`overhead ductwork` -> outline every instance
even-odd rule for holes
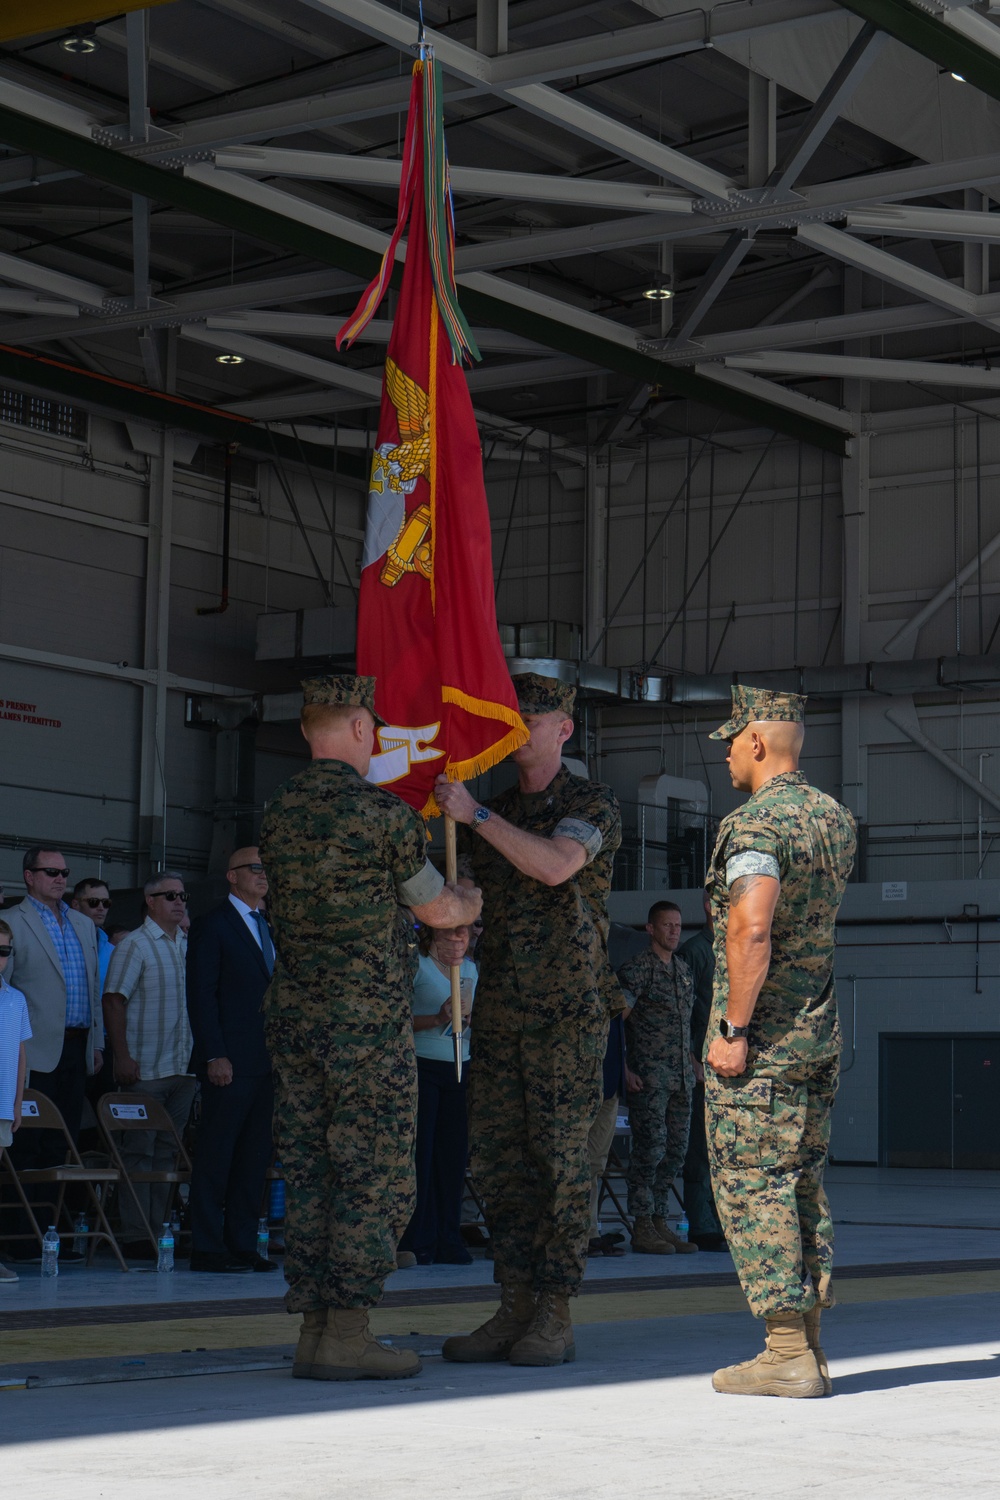
[[[773,670],[741,670],[703,675],[684,674],[643,674],[636,669],[601,667],[582,662],[537,658],[515,658],[508,660],[511,673],[532,671],[575,684],[584,696],[660,706],[729,703],[733,682],[781,691],[797,692],[816,697],[892,696],[941,691],[969,691],[1000,688],[1000,654],[981,656],[954,656],[912,661],[889,661],[815,667],[795,667]]]

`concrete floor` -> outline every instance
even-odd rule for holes
[[[619,1497],[862,1497],[886,1500],[999,1494],[1000,1275],[994,1270],[930,1276],[893,1275],[894,1266],[1000,1259],[1000,1174],[905,1173],[834,1167],[829,1176],[842,1266],[885,1266],[887,1274],[843,1281],[844,1303],[824,1320],[824,1338],[835,1381],[834,1400],[799,1402],[726,1398],[711,1392],[712,1369],[757,1351],[761,1330],[745,1310],[580,1323],[577,1364],[550,1371],[449,1365],[432,1356],[414,1381],[333,1385],[291,1380],[283,1370],[5,1392],[0,1397],[4,1492],[25,1500],[67,1489],[80,1498],[130,1495],[174,1500],[290,1496],[299,1500],[471,1496],[492,1500],[615,1500]],[[53,1288],[29,1271],[0,1299],[0,1314],[15,1309],[277,1296],[278,1276],[228,1278],[122,1273],[103,1268],[62,1274]],[[731,1268],[727,1256],[628,1257],[591,1263],[588,1280],[669,1275],[671,1281]],[[439,1267],[396,1273],[392,1291],[478,1285],[489,1279],[491,1267],[479,1260],[468,1268]]]

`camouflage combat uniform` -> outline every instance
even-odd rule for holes
[[[841,1042],[833,978],[835,920],[857,845],[851,813],[796,771],[775,776],[721,823],[708,877],[715,931],[714,1002],[707,1043],[717,1036],[727,1003],[726,936],[731,882],[748,874],[774,875],[781,883],[772,925],[770,966],[750,1023],[748,1062],[743,1075],[725,1079],[706,1068],[707,1127],[716,1206],[751,1310],[758,1318],[804,1313],[816,1304],[831,1306],[833,1231],[823,1178],[829,1143],[831,1110],[837,1086]]]
[[[416,1080],[408,978],[397,908],[401,897],[414,904],[433,899],[443,883],[426,865],[424,827],[419,817],[397,797],[367,782],[346,762],[319,759],[279,788],[267,806],[259,843],[269,882],[268,902],[277,953],[273,979],[265,999],[267,1041],[277,1075],[275,1137],[287,1184],[286,1258],[287,1310],[299,1313],[324,1307],[365,1308],[376,1303],[415,1203],[413,1156]]]
[[[633,1008],[625,1024],[628,1065],[642,1080],[641,1092],[628,1095],[631,1145],[627,1176],[629,1212],[635,1217],[667,1216],[670,1187],[682,1167],[687,1149],[694,1074],[690,1048],[690,1025],[694,994],[690,969],[676,954],[668,964],[650,948],[617,971],[628,1002]]]
[[[607,959],[607,901],[614,853],[621,840],[620,811],[611,789],[573,775],[562,768],[544,791],[527,795],[513,787],[486,804],[508,822],[543,838],[556,834],[576,839],[587,848],[588,862],[570,879],[552,888],[523,874],[476,834],[467,832],[464,845],[476,884],[482,887],[484,928],[473,1034],[469,1097],[472,1170],[484,1199],[495,1253],[494,1279],[501,1284],[531,1284],[535,1290],[574,1295],[585,1270],[590,1221],[590,1168],[586,1138],[602,1099],[602,1070],[610,1012],[621,995]]]
[[[683,1165],[684,1205],[690,1228],[689,1237],[722,1235],[713,1200],[707,1145],[705,1118],[705,1084],[696,1081],[692,1094],[690,1133],[687,1154]],[[694,991],[694,1002],[691,1018],[691,1051],[699,1060],[703,1054],[712,1006],[714,962],[712,927],[706,925],[678,948],[677,953],[691,969]]]

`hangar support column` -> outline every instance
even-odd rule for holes
[[[166,740],[169,616],[173,517],[174,435],[168,429],[162,429],[160,453],[151,457],[148,503],[148,530],[145,598],[143,667],[155,673],[153,681],[143,686],[142,733],[137,847],[147,852],[148,870],[136,872],[141,880],[162,867],[165,859],[167,791],[166,784]]]

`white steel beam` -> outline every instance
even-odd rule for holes
[[[691,213],[694,200],[652,184],[629,184],[592,179],[452,166],[449,173],[452,189],[459,194],[618,209],[627,212]],[[398,188],[402,163],[390,159],[263,147],[235,147],[217,151],[214,156],[216,168],[241,171],[256,176],[280,176]]]
[[[733,231],[714,259],[696,289],[694,299],[688,308],[676,337],[679,342],[688,342],[754,243],[752,235],[741,231]]]
[[[729,355],[725,361],[726,367],[769,375],[782,373],[830,378],[925,383],[941,386],[988,390],[1000,393],[1000,371],[927,361],[890,359],[861,356],[761,351],[756,353]]]
[[[344,316],[335,316],[251,310],[240,314],[211,316],[204,320],[208,329],[302,338],[334,339],[345,321]],[[546,347],[517,334],[490,328],[475,328],[473,332],[479,349],[490,352],[535,353],[547,356],[550,352]],[[357,343],[387,344],[394,325],[389,319],[373,319],[358,338]]]
[[[874,62],[887,38],[868,22],[859,32],[810,110],[783,161],[767,178],[768,196],[777,198],[793,188],[798,178],[823,141],[845,105]]]
[[[1000,797],[968,771],[922,731],[913,702],[911,698],[885,710],[885,718],[914,743],[927,753],[977,796],[996,810],[1000,812]]]
[[[515,239],[506,238],[477,245],[459,247],[456,252],[456,269],[482,271],[507,268],[539,261],[567,258],[662,242],[677,237],[673,232],[678,222],[678,215],[650,213],[643,215],[562,229],[527,234]],[[699,216],[699,237],[717,232],[715,224]]]
[[[906,262],[883,250],[826,225],[808,224],[798,226],[797,237],[800,242],[911,292],[915,292],[925,300],[948,308],[970,319],[977,317],[976,300],[972,295],[944,280]]]
[[[820,344],[897,332],[950,326],[963,320],[959,314],[924,304],[908,304],[903,306],[769,325],[765,322],[754,328],[701,336],[691,344],[657,351],[657,357],[666,362],[689,363],[692,359],[803,345]]]
[[[850,210],[845,216],[845,227],[852,231],[944,240],[990,243],[1000,242],[1000,213],[975,210],[953,210],[919,206],[887,205],[881,207]]]
[[[192,326],[180,328],[180,335],[185,340],[240,355],[249,360],[320,382],[326,386],[357,393],[376,403],[381,399],[382,378],[261,339]]]
[[[34,89],[29,89],[6,78],[0,78],[0,104],[36,119],[81,136],[90,138],[95,121],[95,116]]]
[[[63,318],[79,316],[79,309],[67,301],[57,300],[48,300],[29,290],[22,290],[0,287],[0,311],[22,313],[38,317],[42,316],[55,315]]]
[[[224,173],[208,165],[194,164],[185,168],[186,175],[252,203],[256,203],[382,254],[390,240],[388,236],[356,221],[235,173]],[[463,273],[457,276],[459,283],[524,309],[633,348],[637,345],[633,330],[611,320],[496,277],[475,273]],[[397,259],[405,259],[405,245],[397,250]]]
[[[956,575],[948,579],[938,592],[909,620],[904,624],[882,648],[884,654],[889,655],[902,651],[908,646],[911,652],[915,649],[909,638],[917,633],[955,594],[956,586],[960,588],[975,575],[984,564],[1000,550],[1000,533],[997,533]]]
[[[97,285],[10,254],[0,253],[0,278],[20,286],[34,289],[88,308],[100,309],[104,304],[105,289]]]
[[[725,202],[736,186],[730,179],[637,130],[615,120],[579,100],[539,83],[519,84],[505,77],[493,82],[492,67],[503,67],[510,59],[493,60],[437,31],[426,31],[425,38],[445,70],[464,81],[519,105],[530,113],[706,197]],[[304,0],[312,9],[337,16],[353,28],[412,55],[420,42],[418,24],[375,0]],[[631,30],[603,35],[599,40],[607,49],[612,47],[611,37],[624,37],[632,45]],[[579,44],[566,43],[562,55],[568,58]],[[602,61],[594,67],[609,67],[609,52],[605,49]],[[571,74],[578,70],[572,64],[566,71]]]
[[[849,434],[858,432],[858,420],[855,414],[791,390],[746,372],[733,370],[719,364],[703,363],[694,366],[697,373],[722,385],[748,393],[758,398],[784,407],[790,411],[830,424]]]

